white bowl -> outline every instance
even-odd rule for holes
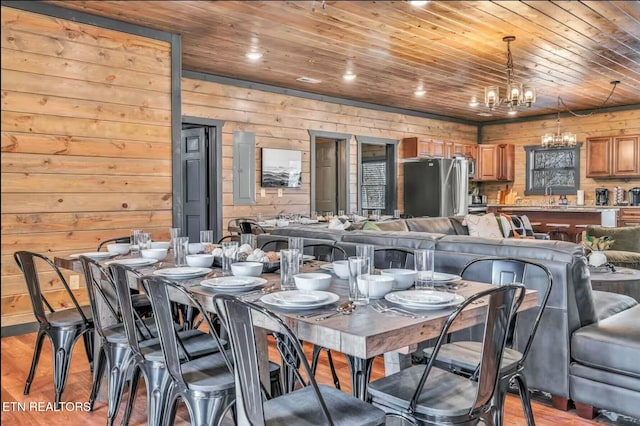
[[[395,268],[390,269],[386,269],[381,271],[381,275],[387,275],[392,276],[395,280],[394,290],[405,290],[411,287],[414,283],[417,273],[415,270],[407,269]]]
[[[310,291],[318,291],[327,290],[330,286],[332,277],[328,274],[322,273],[303,273],[294,275],[294,279],[296,286],[299,290]]]
[[[369,286],[369,298],[381,298],[383,297],[392,290],[395,282],[393,276],[387,275],[376,275],[364,274],[358,278],[358,287],[360,292],[364,293],[367,285]]]
[[[339,260],[341,261],[336,261],[332,262],[333,268],[334,273],[341,279],[348,279],[349,277],[349,265],[347,260]]]
[[[141,250],[141,253],[142,257],[147,258],[155,259],[159,260],[163,260],[167,255],[168,249],[152,248],[150,249],[145,249]]]
[[[119,255],[124,255],[128,253],[130,249],[130,244],[126,243],[116,243],[112,244],[109,244],[106,246],[109,253]]]
[[[152,242],[151,243],[151,248],[154,249],[167,249],[167,251],[170,247],[170,242],[166,241],[154,241]]]
[[[244,262],[237,262],[231,264],[231,269],[234,276],[249,276],[258,277],[262,274],[263,268],[263,263],[250,261],[246,261]]]
[[[199,267],[206,268],[212,266],[214,260],[214,256],[210,254],[191,254],[186,256],[186,261],[189,266],[194,267]]]

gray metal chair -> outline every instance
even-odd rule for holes
[[[414,267],[414,250],[400,247],[376,247],[374,250],[374,267],[380,269],[396,268],[413,269]]]
[[[30,371],[25,384],[24,394],[28,396],[38,363],[44,338],[48,336],[53,348],[53,358],[55,397],[56,408],[60,402],[62,393],[65,387],[73,348],[78,338],[83,337],[87,356],[91,367],[93,367],[93,335],[94,325],[92,315],[89,306],[80,306],[61,272],[51,260],[44,256],[36,253],[25,251],[14,252],[14,259],[23,273],[30,298],[34,315],[39,324]],[[68,295],[72,308],[56,311],[46,299],[42,292],[39,279],[37,264],[45,265],[54,271]]]
[[[229,334],[235,367],[236,383],[242,398],[238,403],[238,424],[247,425],[317,425],[321,424],[338,425],[381,425],[385,423],[384,413],[371,405],[332,387],[317,384],[299,342],[288,327],[277,316],[263,308],[228,295],[216,295],[214,299],[215,305]],[[255,338],[256,328],[266,325],[279,338],[286,339],[288,344],[281,346],[289,352],[282,356],[288,359],[299,359],[301,363],[301,370],[295,369],[301,387],[291,392],[266,401],[261,395],[258,347]]]
[[[81,260],[97,334],[99,347],[98,357],[94,371],[94,379],[89,401],[89,410],[92,411],[99,392],[105,370],[107,371],[108,396],[107,401],[107,421],[109,425],[113,424],[118,411],[133,355],[132,349],[129,345],[122,321],[121,312],[117,298],[115,286],[108,273],[97,261],[88,257],[80,256]],[[139,323],[141,332],[147,339],[156,337],[155,325],[152,318],[147,318]]]
[[[262,234],[266,233],[265,229],[259,224],[255,220],[244,219],[237,222],[240,232],[240,234]]]
[[[130,279],[138,279],[141,275],[136,271],[124,265],[114,263],[109,266],[109,271],[115,285],[127,340],[133,354],[132,360],[133,376],[129,393],[129,397],[122,423],[128,424],[137,392],[137,386],[141,374],[145,379],[147,399],[147,425],[159,425],[164,417],[172,380],[165,366],[164,359],[159,339],[155,338],[149,339],[148,335],[141,326],[142,320],[133,308],[129,288]],[[208,333],[192,329],[184,329],[177,332],[177,340],[180,359],[189,361],[216,352],[215,348]],[[212,326],[207,316],[204,316],[208,326]],[[178,324],[174,325],[179,328]]]
[[[168,413],[164,416],[165,424],[174,423],[177,399],[182,399],[186,406],[190,415],[192,425],[218,425],[235,400],[235,387],[231,361],[226,352],[224,343],[219,337],[200,303],[178,284],[155,276],[144,276],[142,280],[145,290],[149,294],[157,324],[164,363],[171,379],[167,401]],[[217,352],[188,361],[180,354],[179,345],[180,338],[172,320],[172,303],[169,297],[169,291],[179,294],[186,301],[200,312],[210,328],[209,345]]]
[[[318,260],[328,262],[332,262],[335,260],[346,260],[348,256],[345,250],[334,243],[310,243],[308,244],[304,244],[304,254],[308,254],[314,256]]]
[[[113,243],[124,243],[128,244],[131,240],[130,236],[125,236],[127,237],[117,237],[105,240],[101,242],[98,246],[96,251],[101,251],[103,247],[105,250],[107,245]]]
[[[525,313],[514,315],[510,327],[504,355],[500,367],[499,383],[494,398],[494,404],[497,408],[494,422],[498,425],[502,424],[505,398],[511,384],[516,384],[527,422],[529,426],[535,425],[524,370],[524,365],[549,297],[553,281],[550,271],[542,264],[515,258],[497,258],[491,257],[476,259],[470,262],[462,269],[461,276],[466,279],[502,285],[513,283],[523,283],[527,288],[537,290],[540,297],[539,307],[534,319],[532,311],[527,312],[528,321],[518,321],[519,316]],[[442,346],[435,365],[456,373],[476,377],[478,373],[482,350],[481,343],[476,341],[456,341]],[[423,351],[427,358],[431,356],[432,348],[428,348]]]
[[[499,376],[499,366],[502,359],[511,319],[524,299],[525,290],[522,284],[509,284],[501,287],[496,287],[473,295],[460,304],[449,316],[444,324],[427,365],[416,365],[370,383],[368,389],[374,405],[382,408],[391,416],[399,417],[413,424],[476,424],[480,421],[493,425],[494,413],[497,408],[491,403]],[[461,376],[439,368],[434,365],[436,359],[452,324],[465,308],[484,296],[488,299],[480,366],[477,380]]]

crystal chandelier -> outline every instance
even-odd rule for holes
[[[541,137],[541,144],[544,148],[563,147],[572,147],[576,145],[577,141],[577,137],[575,133],[568,132],[560,133],[560,105],[562,101],[560,97],[558,97],[557,127],[556,134],[548,133]]]
[[[514,81],[513,60],[510,48],[510,43],[516,39],[515,36],[508,36],[503,38],[503,41],[507,43],[507,82],[506,91],[497,85],[485,87],[485,104],[490,110],[494,110],[498,106],[503,103],[509,107],[509,111],[515,111],[515,107],[524,106],[530,107],[536,100],[536,93],[535,88]]]

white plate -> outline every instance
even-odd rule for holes
[[[75,254],[70,255],[70,258],[74,259],[78,259],[81,256],[85,256],[94,259],[104,259],[112,257],[116,255],[108,252],[89,252],[85,253],[81,253]]]
[[[310,291],[292,290],[290,291],[286,291],[274,293],[272,299],[280,303],[291,305],[306,305],[319,303],[327,299],[328,297],[324,292],[316,291]]]
[[[428,305],[435,304],[439,304],[451,302],[454,298],[455,294],[443,292],[424,290],[414,290],[412,291],[403,291],[395,292],[395,297],[401,302],[413,304],[424,304]]]
[[[314,303],[300,304],[295,304],[281,301],[283,300],[281,294],[286,292],[272,293],[262,296],[260,300],[265,304],[283,309],[310,309],[319,307],[334,303],[339,300],[339,296],[334,293],[322,291],[304,292],[306,293],[319,293],[325,295],[324,299]],[[291,293],[292,291],[285,293]]]
[[[194,278],[211,272],[210,268],[184,267],[177,267],[175,268],[169,268],[159,269],[153,272],[153,274],[169,278],[178,279]]]
[[[105,265],[109,265],[113,263],[120,264],[128,266],[144,266],[154,264],[158,262],[158,260],[149,258],[125,258],[123,259],[119,259],[106,262]]]
[[[446,303],[428,304],[416,304],[405,301],[398,298],[396,294],[400,292],[392,292],[385,295],[385,299],[390,302],[404,306],[412,309],[433,310],[443,309],[451,307],[456,306],[464,301],[466,299],[460,295],[453,295],[454,297],[451,301]]]
[[[315,260],[316,258],[315,256],[309,255],[303,255],[303,262],[308,261]],[[280,252],[277,252],[277,257],[280,258]]]
[[[220,277],[204,280],[199,284],[205,287],[209,287],[219,291],[234,292],[240,292],[252,289],[263,285],[267,283],[267,280],[259,277],[231,276],[227,277]]]
[[[461,280],[461,277],[457,275],[445,273],[438,272],[434,272],[433,278],[434,282],[439,283],[453,282],[456,281]]]
[[[334,272],[334,269],[333,264],[329,263],[330,264],[324,264],[320,266],[320,269],[332,272]]]

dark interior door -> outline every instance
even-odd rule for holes
[[[205,126],[182,130],[181,158],[183,170],[183,222],[182,229],[183,235],[188,236],[191,242],[199,242],[199,231],[209,229],[209,213],[208,161],[207,136]]]

